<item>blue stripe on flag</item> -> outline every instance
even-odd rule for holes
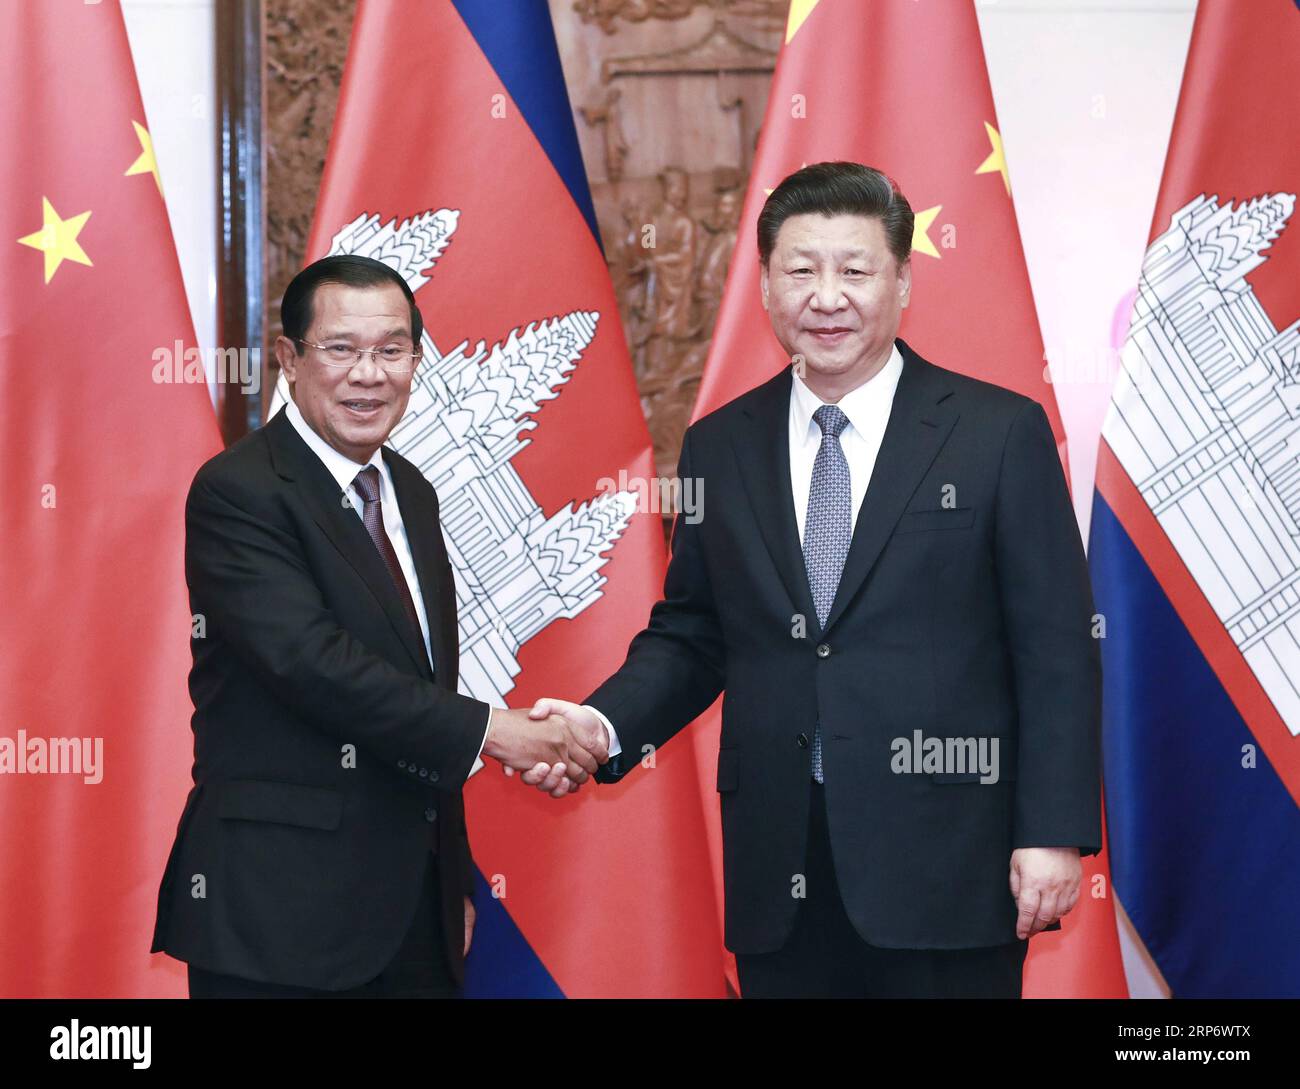
[[[565,996],[508,914],[501,899],[495,898],[483,876],[476,870],[475,908],[477,912],[471,951],[466,963],[465,998],[561,998]]]
[[[551,19],[546,0],[453,0],[454,6],[521,111],[588,224],[599,247],[601,242]]]
[[[1300,811],[1117,518],[1099,494],[1095,497],[1089,554],[1097,608],[1107,620],[1104,642],[1103,746],[1110,863],[1115,890],[1175,997],[1300,996],[1300,948],[1293,922],[1300,895]],[[1243,746],[1255,746],[1257,768],[1242,768]]]

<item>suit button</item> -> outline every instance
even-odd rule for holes
[[[831,647],[827,644],[823,643],[818,645],[815,652],[818,657],[824,659],[829,657],[831,653]]]
[[[421,768],[418,773],[420,778],[428,778],[428,773],[427,769]]]
[[[428,778],[431,783],[438,781],[438,773],[434,770],[430,770]]]
[[[407,766],[407,762],[403,759],[400,759],[397,763],[398,767],[403,769]]]
[[[802,748],[806,749],[809,745],[809,738],[805,733],[801,732],[796,737],[797,744]]]
[[[427,822],[433,823],[436,819],[437,814],[435,808],[428,808],[424,811],[424,815]]]

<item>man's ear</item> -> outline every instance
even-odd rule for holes
[[[277,361],[288,382],[292,384],[296,381],[298,365],[301,361],[293,341],[281,334],[276,340],[274,350]]]
[[[765,311],[769,309],[769,301],[768,297],[769,285],[768,265],[765,263],[760,265],[760,285],[762,305]]]
[[[898,275],[900,298],[900,307],[905,308],[909,305],[912,282],[912,270],[910,258],[901,265]]]

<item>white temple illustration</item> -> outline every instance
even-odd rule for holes
[[[436,348],[427,325],[422,338],[424,360],[414,376],[408,409],[388,443],[417,466],[437,490],[443,534],[456,577],[460,648],[460,691],[496,706],[503,706],[520,670],[517,654],[525,642],[557,618],[574,618],[599,598],[605,580],[600,569],[637,508],[634,494],[614,490],[547,517],[510,462],[531,440],[520,435],[537,427],[532,415],[566,383],[597,328],[598,312],[577,311],[517,328],[488,351],[484,342],[463,342],[445,354]],[[456,228],[460,212],[441,208],[400,223],[364,213],[336,234],[330,253],[350,253],[379,259],[397,269],[415,293],[428,281],[424,274],[443,252]],[[274,413],[289,395],[282,375],[269,412]]]
[[[1103,436],[1151,509],[1293,736],[1300,735],[1300,319],[1278,331],[1245,277],[1259,265],[1295,210],[1295,194],[1280,193],[1220,207],[1217,196],[1201,195],[1174,214],[1168,230],[1152,242],[1145,257],[1129,335]]]

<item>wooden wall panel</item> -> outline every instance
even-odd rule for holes
[[[267,175],[266,210],[266,327],[268,346],[280,334],[279,301],[290,280],[302,266],[337,105],[340,83],[355,11],[355,0],[266,0],[264,56],[267,109],[265,131]],[[274,357],[267,353],[268,379],[263,385],[265,401],[269,403],[276,374]]]

